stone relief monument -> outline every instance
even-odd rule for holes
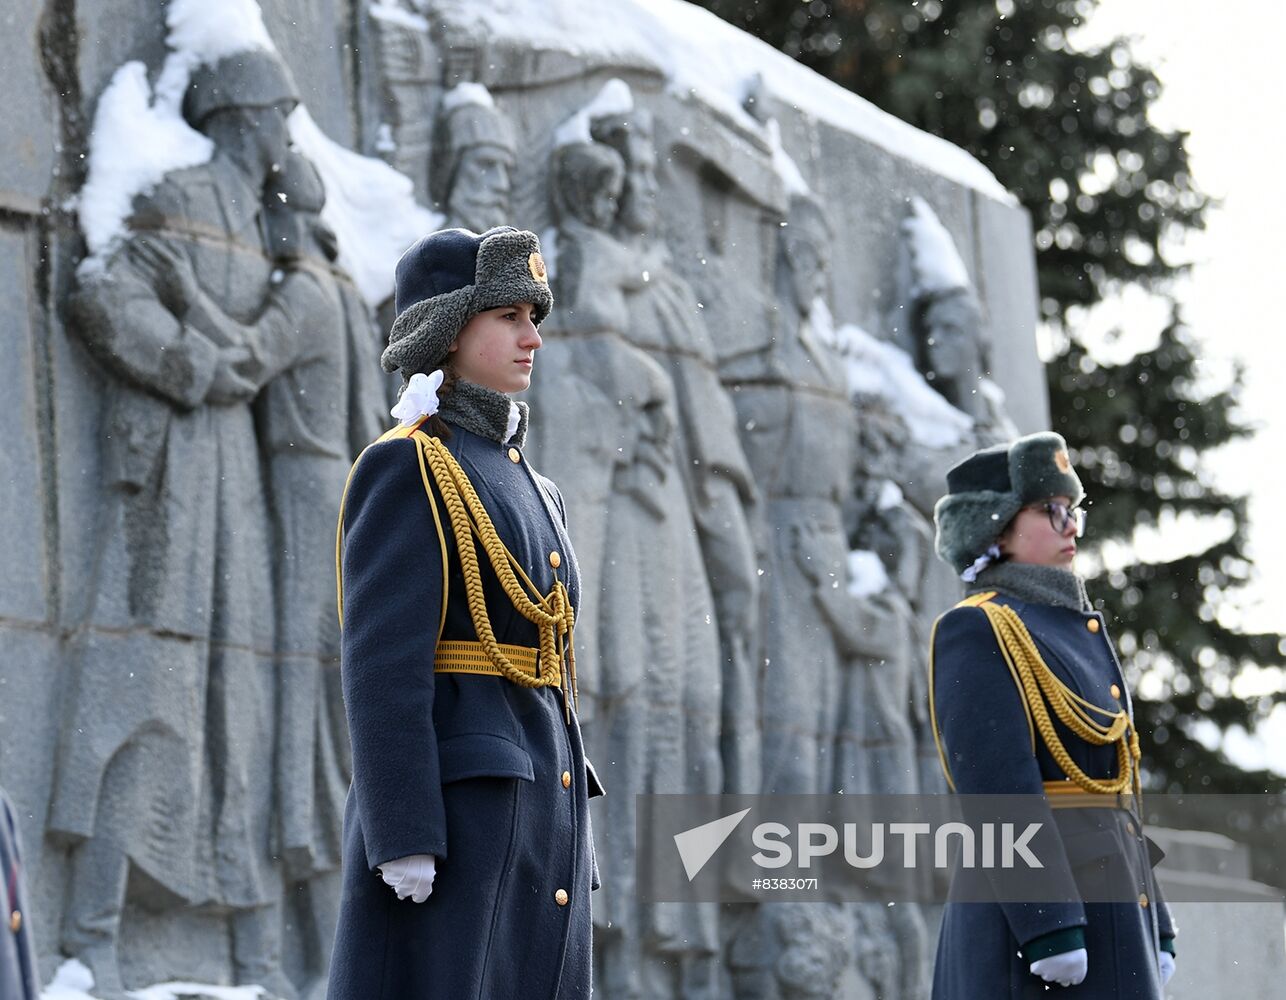
[[[516,157],[515,139],[507,119],[497,110],[489,92],[480,83],[462,82],[447,92],[443,98],[436,125],[430,165],[430,187],[435,206],[444,213],[447,226],[457,226],[479,233],[510,220],[511,177]]]
[[[764,495],[765,575],[759,629],[763,650],[763,765],[761,787],[767,793],[838,791],[835,755],[842,677],[841,654],[833,626],[818,603],[799,596],[844,581],[846,545],[842,505],[851,491],[852,451],[856,434],[841,365],[829,342],[829,331],[815,329],[818,322],[828,326],[830,232],[820,205],[806,194],[792,197],[789,212],[780,233],[774,289],[778,323],[769,347],[724,367],[723,377],[731,386],[756,483]],[[792,663],[809,664],[803,684]]]
[[[436,107],[440,99],[443,74],[439,40],[433,39],[428,20],[415,10],[393,3],[370,4],[368,48],[375,53],[379,69],[371,75],[378,83],[378,96],[363,102],[378,107],[379,121],[375,131],[374,150],[401,173],[412,180],[416,196],[423,201],[431,200],[427,183]]]
[[[49,254],[4,222],[24,299],[11,391],[27,416],[6,438],[40,502],[5,506],[5,527],[34,546],[22,594],[0,585],[0,630],[16,652],[0,666],[0,779],[19,803],[39,912],[37,940],[46,981],[71,957],[85,962],[102,998],[166,979],[262,985],[271,997],[322,996],[337,904],[338,840],[350,767],[338,676],[332,530],[351,459],[390,422],[375,314],[389,294],[395,254],[366,242],[344,156],[380,157],[408,178],[405,208],[476,230],[507,222],[541,231],[556,293],[532,390],[532,459],[561,485],[585,583],[576,629],[584,739],[611,793],[593,806],[602,889],[594,895],[596,986],[604,998],[922,996],[934,930],[927,910],[829,904],[640,905],[635,880],[637,793],[900,792],[937,786],[937,764],[923,715],[926,630],[955,584],[934,576],[921,470],[953,451],[1007,432],[989,356],[1036,364],[1029,344],[987,344],[982,319],[1031,332],[1035,286],[989,298],[1000,264],[985,256],[966,265],[955,246],[976,245],[969,213],[1010,219],[1015,211],[983,169],[919,134],[896,149],[877,136],[857,98],[779,99],[788,82],[745,36],[690,37],[680,4],[669,22],[630,0],[610,13],[578,0],[508,0],[493,7],[435,0],[324,1],[309,21],[278,0],[235,0],[221,19],[190,0],[156,1],[151,19],[168,27],[164,46],[149,20],[85,14],[76,87],[58,80],[61,160],[21,179],[37,200],[78,176],[47,225],[0,173],[7,219],[52,236]],[[155,162],[117,141],[115,162],[138,167],[112,240],[103,237],[102,137],[123,126],[109,113],[131,80],[153,98],[138,113],[157,133]],[[901,383],[847,349],[843,322],[859,323],[976,436],[923,443]],[[904,255],[915,337],[881,319],[900,282],[890,263]],[[695,56],[709,43],[748,53],[744,75],[723,81]],[[13,93],[46,93],[45,60],[4,70]],[[303,144],[298,116],[308,109],[334,145]],[[856,369],[883,388],[874,397],[855,390]],[[365,50],[341,56],[338,37],[361,39]],[[388,273],[386,289],[354,276]],[[741,106],[753,83],[756,117]]]
[[[286,155],[286,115],[299,99],[283,63],[265,53],[242,53],[195,70],[184,106],[185,118],[215,143],[210,163],[168,175],[150,196],[135,203],[131,234],[98,272],[87,274],[71,301],[73,328],[118,382],[107,424],[113,459],[91,622],[104,627],[81,645],[47,829],[75,842],[62,944],[90,967],[103,997],[123,995],[116,951],[130,865],[182,902],[227,908],[231,915],[235,977],[290,995],[280,962],[277,873],[268,848],[273,776],[258,762],[260,734],[275,732],[273,670],[263,653],[273,648],[267,502],[249,402],[290,351],[275,341],[292,331],[286,299],[270,295],[271,262],[263,254],[261,207],[263,184]]]
[[[625,162],[616,150],[586,137],[556,147],[551,175],[558,229],[555,245],[557,312],[545,326],[549,366],[535,385],[531,402],[550,419],[540,421],[529,445],[538,456],[568,455],[564,490],[582,574],[596,582],[584,599],[577,624],[583,730],[590,759],[607,761],[604,771],[637,788],[664,788],[673,780],[672,763],[651,752],[654,737],[667,731],[654,725],[649,676],[662,672],[677,685],[682,669],[679,653],[662,646],[672,593],[652,594],[647,575],[638,571],[667,522],[666,499],[678,482],[674,470],[675,401],[672,383],[658,363],[627,340],[630,318],[626,297],[643,283],[637,259],[612,233],[625,181]],[[607,804],[595,829],[596,852],[604,883],[594,908],[601,969],[600,990],[620,996],[645,996],[640,966],[646,917],[635,892],[635,798],[627,795]]]
[[[985,335],[982,310],[967,271],[952,238],[930,206],[921,197],[911,199],[909,213],[901,223],[911,270],[911,320],[917,365],[926,378],[952,405],[973,418],[980,444],[1009,440],[1016,436],[1013,423],[1004,412],[1004,394],[992,379],[991,345]]]
[[[763,919],[747,926],[734,938],[729,959],[736,996],[741,1000],[799,1000],[840,996],[842,976],[850,956],[849,925],[843,907],[828,903],[783,903],[763,908]]]
[[[754,627],[758,588],[749,517],[758,496],[737,430],[735,408],[719,377],[715,347],[692,288],[670,264],[666,247],[657,238],[659,184],[651,113],[638,107],[624,115],[609,115],[590,123],[594,138],[616,149],[626,162],[626,181],[617,222],[618,235],[632,249],[643,279],[629,298],[629,340],[656,359],[673,384],[678,423],[673,460],[676,481],[684,490],[666,514],[681,526],[686,518],[695,526],[700,552],[696,575],[687,579],[686,618],[699,634],[709,622],[691,596],[694,580],[707,579],[716,616],[720,668],[711,681],[690,678],[684,683],[700,696],[682,707],[700,719],[718,709],[711,723],[719,756],[700,765],[708,789],[742,793],[759,787],[759,753],[753,732],[757,709]],[[711,705],[710,693],[721,691],[720,701]]]
[[[291,328],[280,331],[279,348],[295,362],[267,383],[259,397],[259,432],[267,469],[266,489],[273,515],[277,606],[276,824],[270,835],[282,860],[286,884],[301,892],[310,948],[323,968],[328,963],[339,904],[340,832],[351,766],[339,676],[339,629],[334,613],[335,565],[330,547],[319,544],[331,529],[332,505],[317,500],[341,495],[353,456],[383,430],[384,399],[372,348],[376,341],[370,317],[346,276],[333,266],[337,252],[334,233],[320,219],[326,192],[316,169],[304,156],[291,151],[266,188],[265,219],[271,252],[283,275],[274,295],[290,310]]]
[[[643,109],[630,109],[627,118],[615,114],[588,122],[588,142],[557,149],[561,203],[583,196],[581,216],[598,212],[597,224],[613,227],[590,232],[571,216],[558,241],[560,259],[566,234],[576,289],[569,313],[573,326],[599,327],[589,302],[599,297],[589,279],[615,265],[618,299],[609,294],[602,304],[617,307],[600,317],[642,363],[656,402],[642,419],[642,460],[625,472],[629,502],[639,511],[621,522],[622,535],[609,534],[607,589],[598,635],[598,658],[603,678],[617,677],[622,696],[634,695],[619,713],[602,713],[611,724],[603,746],[609,757],[604,780],[617,769],[629,784],[659,792],[722,791],[725,771],[720,749],[723,682],[719,631],[710,624],[716,606],[704,557],[693,483],[709,475],[688,459],[696,447],[683,375],[691,360],[677,351],[700,351],[704,341],[686,337],[694,325],[662,312],[681,288],[666,289],[663,251],[651,243],[657,188],[650,121]],[[609,825],[602,834],[609,868],[621,874],[620,892],[609,892],[604,913],[595,915],[601,929],[602,989],[620,996],[671,995],[718,996],[718,914],[715,905],[641,907],[631,889],[633,858],[628,829]],[[712,365],[701,373],[722,400],[724,394]],[[640,411],[625,409],[626,423],[640,422]],[[736,445],[730,418],[725,434]],[[590,746],[600,741],[591,724]],[[595,162],[613,164],[606,174]],[[609,398],[624,399],[608,385]],[[597,174],[598,190],[588,183]]]

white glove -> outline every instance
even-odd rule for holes
[[[414,903],[423,903],[430,895],[435,874],[436,859],[433,855],[421,854],[390,861],[378,866],[383,881],[395,891],[399,899],[411,898]]]
[[[1088,969],[1088,956],[1085,948],[1079,948],[1074,950],[1045,957],[1030,964],[1030,972],[1048,982],[1055,982],[1065,987],[1079,984],[1085,979]]]
[[[1166,986],[1174,974],[1176,966],[1175,959],[1168,951],[1161,951],[1159,954],[1159,963],[1161,982],[1162,986]]]

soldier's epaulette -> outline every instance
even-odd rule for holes
[[[997,596],[997,592],[993,591],[989,592],[984,592],[968,596],[956,604],[955,607],[977,607]]]

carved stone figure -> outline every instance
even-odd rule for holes
[[[315,988],[323,990],[338,904],[339,835],[351,766],[338,672],[338,636],[333,553],[327,543],[352,457],[378,434],[382,389],[375,377],[372,324],[355,286],[333,266],[337,248],[334,234],[319,218],[326,194],[317,171],[305,157],[292,151],[268,181],[263,217],[269,246],[280,269],[266,309],[254,326],[241,324],[209,303],[202,309],[197,328],[228,341],[255,344],[256,380],[267,384],[256,401],[256,417],[271,512],[275,581],[277,675],[276,822],[273,853],[283,859],[287,882],[303,884],[312,949],[319,958]],[[191,313],[202,292],[187,259],[153,248],[158,277],[178,290]]]
[[[902,229],[909,253],[912,276],[912,318],[917,366],[927,379],[953,406],[974,418],[980,444],[1012,439],[1018,432],[1003,411],[1003,394],[991,379],[991,358],[980,304],[964,264],[952,238],[930,206],[921,198],[912,198],[910,214],[903,220]]]
[[[576,626],[582,727],[589,757],[599,762],[605,783],[634,790],[666,784],[652,745],[648,674],[659,666],[655,637],[669,627],[671,587],[651,588],[639,568],[666,522],[667,477],[672,476],[675,399],[669,379],[655,360],[623,339],[630,319],[625,295],[644,283],[634,254],[611,234],[624,181],[625,164],[617,150],[596,142],[574,142],[555,149],[551,180],[559,228],[556,247],[558,309],[546,325],[538,405],[551,429],[547,455],[560,464],[560,476],[576,487],[567,490],[569,523],[584,575],[598,584],[584,594]],[[640,967],[645,919],[638,906],[635,885],[635,794],[605,797],[595,828],[596,852],[603,883],[594,900],[600,989],[608,996],[646,996]]]
[[[854,740],[849,756],[841,744],[840,756],[860,791],[878,794],[942,791],[935,749],[927,717],[927,609],[921,606],[926,576],[931,568],[932,529],[896,487],[909,435],[906,425],[881,399],[860,396],[855,400],[858,416],[859,438],[856,502],[853,506],[853,546],[864,556],[877,558],[885,576],[885,588],[871,599],[880,607],[884,650],[866,649],[853,664],[854,688],[845,700]],[[860,968],[878,995],[916,997],[926,994],[930,967],[929,936],[921,905],[905,902],[892,907],[856,903],[853,908]]]
[[[340,831],[352,766],[339,677],[339,636],[335,605],[335,560],[327,539],[332,531],[352,457],[379,433],[376,399],[382,400],[373,354],[374,336],[361,299],[332,270],[337,251],[334,234],[319,220],[326,194],[317,171],[304,156],[292,152],[268,184],[265,213],[270,246],[284,276],[273,297],[287,310],[291,321],[273,347],[295,363],[269,382],[259,399],[259,424],[273,518],[277,605],[278,711],[276,767],[279,846],[288,883],[302,883],[311,949],[318,957],[314,993],[322,997],[339,905]]]
[[[510,199],[516,147],[512,126],[495,105],[489,92],[481,84],[466,82],[457,85],[444,95],[435,128],[429,177],[430,191],[436,207],[446,214],[446,226],[459,226],[478,233],[510,222]]]
[[[238,981],[264,984],[277,997],[295,994],[280,968],[279,887],[270,852],[273,710],[273,600],[267,552],[267,514],[250,402],[272,363],[262,347],[290,323],[279,308],[266,308],[271,264],[264,254],[260,210],[264,181],[286,154],[286,114],[297,101],[294,85],[277,57],[256,50],[196,69],[185,99],[184,116],[215,142],[209,163],[168,174],[151,195],[136,200],[130,235],[98,272],[85,275],[70,304],[71,326],[114,379],[106,442],[109,474],[88,622],[97,626],[80,641],[48,827],[75,843],[62,944],[94,971],[99,997],[122,996],[117,945],[128,877],[133,869],[161,904],[212,905],[232,911],[232,957]]]
[[[930,940],[921,906],[916,903],[896,902],[892,905],[881,903],[853,903],[848,908],[852,921],[852,947],[857,969],[868,985],[873,996],[880,998],[915,1000],[928,996],[931,967]]]
[[[917,305],[922,347],[921,367],[926,376],[953,405],[983,421],[987,415],[984,399],[975,387],[985,369],[981,345],[977,339],[981,326],[981,314],[977,301],[966,287],[926,293]]]
[[[894,604],[901,632],[896,645],[909,653],[909,662],[902,663],[881,689],[880,703],[901,720],[889,724],[899,729],[898,740],[908,739],[915,755],[911,773],[900,785],[873,790],[893,793],[909,791],[937,792],[946,791],[928,717],[926,652],[938,594],[939,571],[933,555],[933,527],[898,486],[915,473],[910,463],[918,460],[908,426],[884,399],[860,394],[854,399],[859,425],[859,455],[856,492],[850,511],[850,532],[854,547],[878,556],[889,581],[881,599]],[[892,770],[904,768],[903,751],[898,751]]]
[[[771,793],[824,793],[837,790],[834,753],[843,670],[841,652],[833,624],[810,595],[819,587],[843,586],[847,545],[842,510],[851,489],[852,413],[840,360],[833,347],[826,300],[829,233],[817,202],[806,196],[794,197],[778,248],[775,300],[779,304],[778,331],[770,348],[725,366],[724,376],[737,388],[733,395],[757,483],[764,494],[768,549],[762,607],[763,656],[766,664],[763,681],[763,791]]]
[[[622,337],[630,319],[625,296],[643,283],[632,254],[611,235],[624,179],[624,163],[615,149],[588,141],[555,149],[552,179],[559,227],[557,238],[559,308],[545,332],[550,340],[541,361],[565,373],[565,382],[543,377],[541,385],[554,385],[546,409],[562,411],[570,418],[565,432],[558,435],[557,453],[576,464],[586,497],[577,499],[577,534],[586,538],[581,563],[609,574],[622,561],[604,549],[610,524],[616,540],[637,526],[640,513],[649,525],[661,517],[657,490],[670,464],[675,422],[672,386],[657,363]],[[606,627],[598,621],[609,603],[623,602],[615,617],[640,614],[637,580],[622,579],[620,588],[606,584],[580,613],[578,637],[584,690],[590,698],[581,717],[592,725],[599,701],[615,706],[614,695],[633,691],[643,676],[625,664],[642,662],[645,650],[636,645],[622,658],[604,660],[597,650]],[[582,407],[569,407],[562,398],[567,392],[584,400]]]
[[[653,452],[662,475],[639,465],[633,473],[657,480],[641,492],[654,501],[659,520],[649,538],[637,536],[637,549],[624,557],[646,584],[647,607],[631,614],[633,627],[641,627],[649,662],[642,694],[647,710],[649,783],[637,791],[666,792],[750,791],[758,777],[753,641],[757,584],[747,509],[755,500],[754,486],[735,431],[735,414],[717,375],[712,340],[699,316],[693,291],[669,264],[664,246],[655,239],[657,182],[651,118],[642,108],[624,115],[602,115],[589,122],[592,136],[624,157],[626,176],[615,236],[627,249],[637,277],[628,297],[628,338],[663,369],[676,405],[676,431],[671,451]],[[604,968],[604,991],[612,992],[611,974],[623,980],[621,996],[661,995],[718,996],[718,909],[713,904],[667,905],[647,907],[641,938],[651,944],[640,980],[624,947],[616,971]],[[601,636],[625,644],[633,638],[604,621]]]
[[[924,657],[914,610],[909,597],[924,568],[919,556],[927,540],[921,525],[907,517],[901,493],[891,476],[897,436],[905,437],[905,425],[875,397],[856,400],[856,448],[852,497],[846,506],[850,555],[850,578],[848,590],[823,586],[814,593],[840,636],[847,663],[837,744],[837,783],[845,792],[860,794],[904,794],[919,790],[915,742],[910,723],[911,715],[920,710],[915,699],[917,673]]]
[[[691,286],[677,273],[656,233],[658,184],[651,114],[637,107],[625,119],[612,115],[592,122],[593,135],[622,152],[628,169],[617,227],[618,236],[634,251],[644,282],[630,298],[630,340],[657,359],[672,381],[678,410],[675,464],[683,483],[700,543],[706,576],[713,592],[723,668],[719,747],[725,792],[750,792],[758,787],[760,774],[757,733],[758,710],[755,643],[758,591],[756,556],[749,523],[759,495],[738,435],[736,411],[719,378],[713,341]],[[707,711],[708,699],[693,709]]]
[[[381,119],[375,138],[375,151],[400,172],[412,180],[418,201],[428,201],[427,181],[434,116],[432,112],[440,89],[438,82],[442,74],[442,59],[431,35],[429,21],[406,0],[396,3],[386,0],[368,5],[379,72]]]
[[[786,902],[759,907],[733,936],[729,957],[734,991],[739,1000],[803,1000],[807,998],[829,998],[841,996],[841,979],[852,952],[850,920],[842,904]]]
[[[841,587],[819,562],[820,530],[803,529],[810,542],[796,554],[802,572],[812,583],[812,598],[833,630],[843,660],[835,748],[835,785],[846,794],[897,795],[919,791],[922,762],[911,721],[924,715],[924,633],[913,602],[925,572],[931,538],[922,518],[904,501],[894,482],[897,450],[905,443],[906,428],[895,414],[873,397],[856,399],[858,417],[853,496],[846,510],[850,545],[848,587]],[[864,902],[850,905],[857,968],[876,996],[919,998],[926,991],[928,965],[927,930],[919,905],[904,902],[892,907]]]

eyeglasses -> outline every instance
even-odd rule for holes
[[[1030,505],[1027,509],[1046,511],[1051,527],[1057,534],[1064,534],[1070,524],[1075,524],[1075,537],[1079,538],[1084,536],[1087,512],[1083,508],[1070,506],[1060,501],[1047,501]]]

